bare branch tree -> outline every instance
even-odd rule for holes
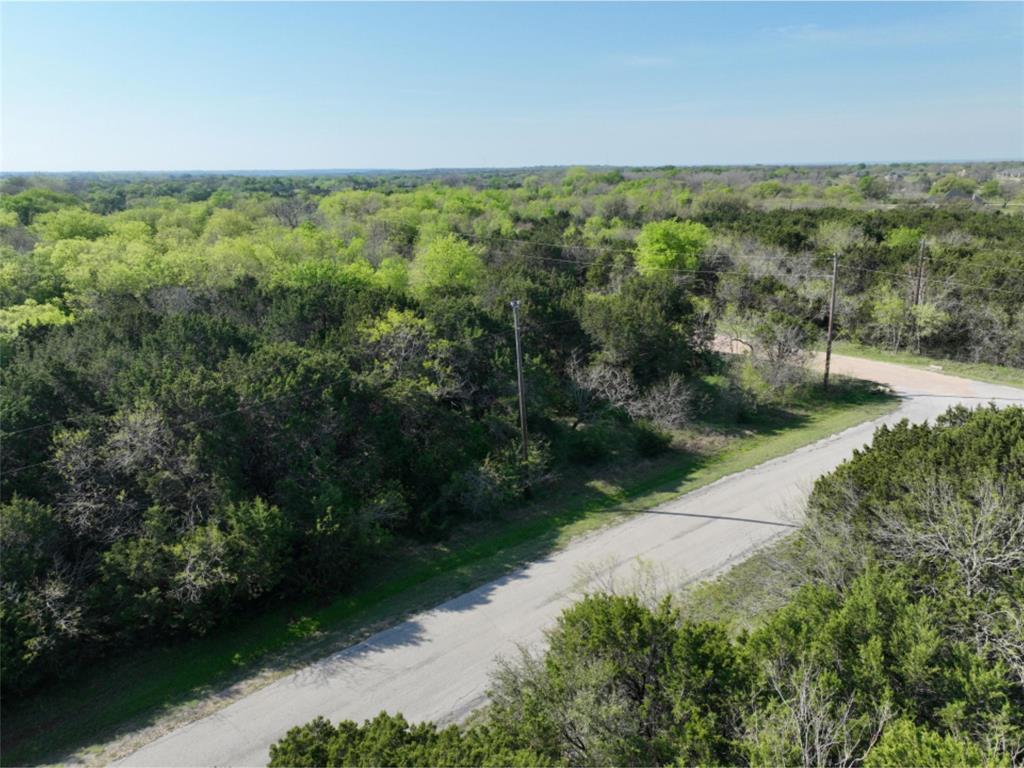
[[[567,366],[566,372],[571,385],[570,394],[576,407],[577,416],[574,428],[594,415],[604,402],[628,410],[637,398],[639,391],[629,370],[606,363],[597,363],[586,367],[575,354]]]
[[[644,392],[643,396],[626,405],[626,409],[632,417],[646,419],[665,429],[680,429],[692,421],[694,409],[693,402],[693,390],[679,374],[671,374],[663,380],[653,385]]]
[[[217,497],[217,490],[208,475],[200,468],[197,458],[174,433],[164,415],[153,406],[142,405],[132,410],[119,412],[110,419],[105,430],[68,430],[56,435],[55,467],[63,482],[55,506],[65,521],[76,533],[109,543],[135,531],[145,508],[152,504],[161,504],[175,511],[182,530],[190,530],[207,516]]]
[[[911,493],[920,503],[921,511],[919,519],[912,519],[901,511],[882,510],[878,512],[879,524],[875,537],[896,559],[923,562],[933,565],[953,565],[967,595],[971,597],[993,585],[993,580],[1024,567],[1024,501],[1011,498],[1004,488],[990,482],[983,483],[972,497],[963,498],[948,482],[940,482],[916,484]]]
[[[797,760],[805,768],[846,768],[857,764],[877,741],[892,715],[891,704],[887,701],[876,702],[869,712],[858,711],[854,696],[839,697],[831,691],[821,670],[807,660],[794,664],[792,659],[777,659],[764,667],[768,690],[776,705],[758,713],[748,721],[745,738],[768,764],[785,765]]]

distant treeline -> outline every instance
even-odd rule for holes
[[[99,213],[111,213],[111,205],[153,196],[169,196],[188,202],[205,200],[222,188],[251,193],[323,195],[349,189],[406,190],[432,183],[481,189],[512,189],[534,179],[554,186],[568,174],[586,173],[592,180],[613,184],[628,181],[654,182],[666,179],[700,193],[715,188],[744,192],[754,202],[778,198],[810,201],[816,198],[844,203],[937,199],[965,196],[996,205],[1015,200],[1020,203],[1024,185],[1024,163],[986,162],[982,163],[916,163],[773,166],[673,166],[616,168],[605,166],[398,170],[331,170],[215,172],[99,172],[68,174],[0,174],[0,193],[11,195],[36,187],[71,193],[86,201]]]

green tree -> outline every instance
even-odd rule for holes
[[[467,243],[454,234],[449,234],[434,238],[416,254],[410,272],[410,283],[414,291],[420,294],[433,290],[446,289],[471,290],[477,286],[485,272],[485,266],[479,249]]]
[[[930,196],[948,195],[952,193],[957,193],[967,195],[971,195],[977,187],[977,182],[970,177],[953,174],[947,174],[933,183],[929,191]]]
[[[64,208],[59,210],[38,215],[34,218],[33,228],[48,240],[54,240],[80,238],[89,240],[93,240],[110,234],[111,228],[107,220],[100,215],[78,208]]]
[[[23,304],[15,305],[0,309],[0,345],[13,340],[23,328],[34,326],[50,326],[67,324],[75,320],[72,316],[64,313],[60,308],[48,303],[39,305],[34,299],[28,299]]]
[[[378,284],[399,293],[403,293],[408,289],[410,281],[409,266],[405,260],[395,257],[387,257],[379,264],[375,277]]]
[[[910,309],[916,336],[918,349],[920,349],[920,340],[931,338],[938,334],[947,326],[951,319],[948,313],[940,309],[934,304],[925,302],[915,306]]]
[[[1005,193],[1002,187],[997,179],[989,179],[980,185],[977,190],[979,195],[986,200],[990,200],[1003,198]]]
[[[866,199],[873,200],[883,200],[887,198],[889,194],[889,185],[883,178],[870,174],[861,177],[858,182],[858,188],[860,192]]]
[[[28,225],[32,223],[37,215],[68,207],[77,207],[81,205],[76,197],[44,188],[32,188],[13,195],[6,195],[0,196],[0,209],[15,212],[21,224]]]
[[[841,220],[828,220],[821,223],[817,228],[814,239],[819,248],[826,252],[844,254],[859,246],[863,245],[865,239],[863,231],[860,227]]]
[[[491,693],[490,723],[519,742],[533,745],[542,753],[574,765],[654,765],[676,760],[687,764],[736,762],[735,743],[741,723],[735,714],[746,690],[747,670],[739,652],[721,627],[703,624],[679,624],[679,617],[666,600],[653,609],[643,605],[635,596],[591,595],[564,612],[550,636],[550,647],[542,660],[526,656],[517,664],[504,666]]]
[[[902,768],[906,766],[918,766],[930,768],[954,768],[962,766],[987,766],[1008,768],[1010,761],[1008,756],[993,760],[974,742],[948,734],[943,735],[917,725],[911,720],[903,718],[887,726],[880,740],[865,756],[864,762],[865,768]]]
[[[885,237],[885,243],[888,247],[904,256],[908,256],[916,252],[923,236],[923,231],[919,228],[913,228],[904,226],[900,226],[889,231]]]
[[[0,627],[4,638],[0,648],[0,673],[6,690],[22,690],[36,682],[58,662],[79,639],[86,629],[81,595],[75,591],[64,556],[65,534],[53,509],[30,499],[14,496],[9,503],[0,504],[0,548],[4,553],[0,561]]]
[[[602,361],[618,366],[629,368],[640,385],[647,385],[673,372],[686,373],[693,365],[693,351],[691,346],[693,311],[687,292],[675,281],[633,275],[627,278],[618,293],[587,293],[583,299],[582,328],[600,345]]]
[[[511,745],[506,735],[493,728],[482,726],[461,730],[456,726],[439,729],[430,723],[411,725],[400,715],[382,714],[359,725],[351,721],[342,721],[335,727],[323,718],[318,718],[305,725],[291,729],[282,739],[270,748],[270,767],[294,768],[300,766],[315,768],[331,768],[345,766],[384,766],[457,768],[470,765],[491,767],[508,766],[515,768],[553,765],[551,760],[530,750]]]
[[[697,266],[701,255],[710,242],[710,232],[706,226],[698,222],[665,220],[645,224],[637,239],[636,262],[638,271],[644,276],[670,273],[675,270],[694,270]]]
[[[898,351],[902,343],[903,336],[911,316],[909,306],[905,299],[887,284],[882,283],[875,290],[871,310],[871,317],[884,334],[890,347],[894,351]]]
[[[234,606],[270,590],[281,581],[288,543],[287,525],[280,509],[258,500],[226,505],[215,512],[207,522],[191,526],[184,535],[176,534],[174,515],[156,506],[146,511],[141,535],[119,539],[103,556],[101,569],[103,584],[121,632],[132,633],[151,628],[187,629],[203,632]]]
[[[750,185],[747,189],[748,194],[759,199],[767,199],[780,196],[785,190],[785,186],[779,181],[774,179],[757,183]]]

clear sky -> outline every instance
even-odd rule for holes
[[[107,170],[407,168],[589,164],[697,164],[999,159],[1024,158],[1024,3],[432,4],[168,3],[2,4],[0,170]]]

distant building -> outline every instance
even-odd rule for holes
[[[974,198],[974,193],[961,189],[954,188],[944,194],[943,198],[948,201],[972,201]]]
[[[1024,180],[1024,167],[1011,167],[1013,168],[998,169],[995,174],[995,178],[998,180],[1019,181]]]

